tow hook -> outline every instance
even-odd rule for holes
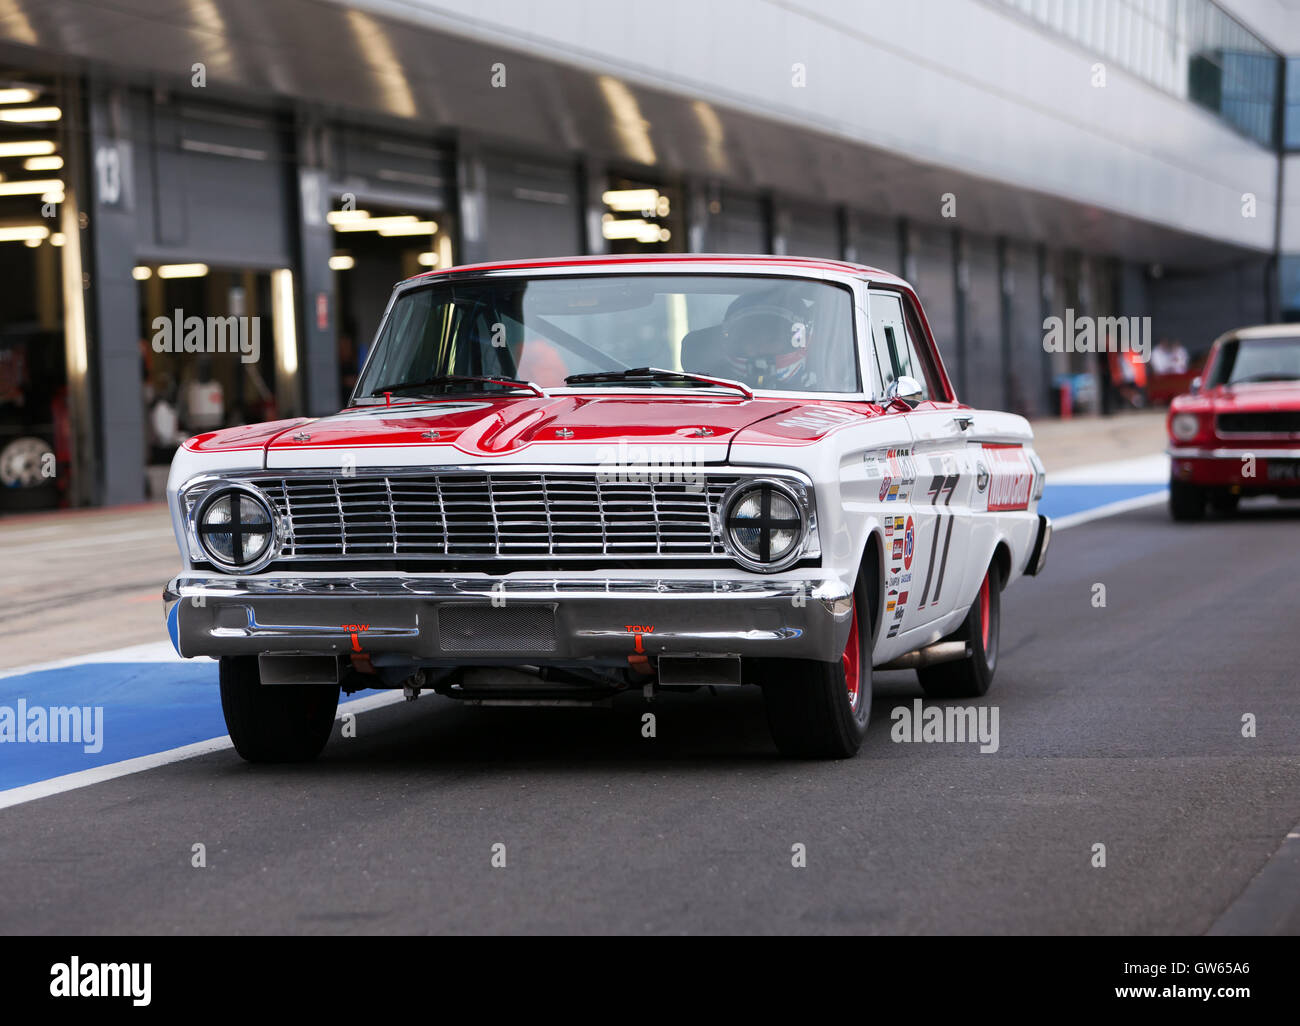
[[[406,702],[415,701],[420,695],[426,681],[425,672],[421,669],[416,671],[404,682],[403,691]]]

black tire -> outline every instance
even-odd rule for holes
[[[1176,521],[1183,522],[1200,520],[1204,517],[1206,500],[1204,489],[1184,482],[1171,481],[1169,492],[1169,509],[1171,517]]]
[[[865,588],[860,580],[854,594],[854,619],[858,666],[856,698],[852,696],[846,666],[847,653],[853,644],[854,631],[852,627],[845,657],[835,662],[787,659],[772,659],[763,664],[763,688],[770,732],[779,751],[786,757],[808,759],[835,759],[851,757],[857,753],[866,735],[871,709],[872,691],[871,668],[871,613]]]
[[[962,625],[942,641],[960,641],[969,644],[970,655],[961,660],[917,669],[918,677],[923,690],[929,698],[963,698],[983,696],[989,690],[996,671],[1000,631],[1000,597],[1003,576],[995,559],[986,572],[986,577]],[[984,630],[986,593],[988,630]]]
[[[300,762],[315,759],[330,738],[337,709],[340,687],[320,684],[292,685],[261,685],[257,657],[221,657],[219,675],[222,706],[229,734],[239,755],[248,762]]]
[[[1225,517],[1229,517],[1236,513],[1240,500],[1240,496],[1226,489],[1218,489],[1209,494],[1209,504],[1216,514]]]

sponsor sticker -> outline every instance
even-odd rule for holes
[[[990,512],[1028,509],[1034,478],[1034,470],[1022,447],[1003,447],[991,446],[984,449],[990,463],[990,479],[988,489],[988,508]]]

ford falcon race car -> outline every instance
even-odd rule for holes
[[[167,491],[184,569],[164,590],[168,630],[180,655],[218,657],[223,711],[236,750],[252,762],[315,758],[329,738],[341,689],[402,688],[410,699],[425,690],[480,705],[603,703],[624,692],[759,685],[778,750],[794,757],[849,757],[859,749],[870,715],[873,668],[914,668],[929,696],[983,696],[998,668],[1001,590],[1044,566],[1051,524],[1036,511],[1046,478],[1024,418],[965,406],[955,395],[915,292],[899,277],[863,266],[815,259],[696,255],[527,261],[449,268],[397,285],[347,408],[335,415],[232,428],[192,437],[175,456]]]
[[[1300,498],[1300,323],[1247,327],[1228,332],[1213,343],[1202,377],[1193,382],[1192,391],[1172,401],[1167,420],[1171,474],[1169,508],[1174,521],[1203,519],[1208,505],[1221,514],[1232,514],[1243,497],[1273,494],[1286,498]]]

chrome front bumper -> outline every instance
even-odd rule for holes
[[[846,645],[851,617],[850,589],[838,579],[769,579],[725,575],[710,580],[625,578],[457,577],[413,575],[232,577],[194,572],[178,576],[163,590],[168,628],[177,651],[184,657],[295,653],[328,654],[393,653],[434,665],[576,664],[627,666],[629,655],[730,655],[834,660]]]

